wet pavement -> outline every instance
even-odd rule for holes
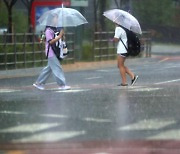
[[[56,84],[51,77],[46,85],[46,90],[42,91],[35,89],[32,85],[38,74],[39,69],[33,71],[31,75],[22,76],[23,72],[16,74],[14,73],[5,78],[6,72],[0,79],[0,152],[10,154],[11,152],[18,153],[35,153],[39,154],[43,153],[92,154],[146,154],[151,153],[176,154],[180,154],[180,119],[179,115],[180,111],[180,56],[158,56],[150,58],[144,58],[128,59],[127,64],[140,78],[133,87],[118,87],[120,80],[118,69],[116,67],[116,62],[96,68],[73,71],[66,71],[65,75],[69,84],[73,88],[68,91],[59,91]],[[129,77],[127,82],[131,83]]]

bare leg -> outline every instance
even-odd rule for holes
[[[117,59],[118,61],[118,66],[120,73],[122,81],[122,84],[126,84],[127,83],[126,74],[126,70],[124,65],[125,59],[126,58],[118,55]]]
[[[134,75],[135,76],[133,72],[130,71],[128,67],[125,66],[126,73],[132,78],[130,79],[134,79]]]

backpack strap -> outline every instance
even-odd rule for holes
[[[127,51],[128,53],[128,49],[124,43],[121,38],[119,38],[120,40],[123,44]]]
[[[48,42],[48,49],[46,57],[46,59],[48,59],[50,46],[51,46],[49,42],[53,39],[50,39]]]
[[[49,53],[50,44],[48,42],[48,49],[46,57],[46,59],[48,59]]]

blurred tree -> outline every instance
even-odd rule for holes
[[[114,0],[115,4],[117,8],[118,9],[122,9],[126,11],[131,12],[132,10],[132,0]]]
[[[13,23],[17,23],[14,25],[14,31],[18,33],[23,33],[27,32],[28,28],[27,22],[28,24],[27,19],[27,15],[21,11],[17,10],[14,10],[13,13],[13,20],[12,18],[13,22]]]
[[[102,16],[104,12],[105,11],[106,11],[107,4],[107,0],[98,0],[100,1],[100,5],[99,8],[100,6],[99,11],[99,15],[100,23],[100,27],[102,30],[102,31],[106,30],[105,18],[103,17]]]
[[[7,9],[4,3],[3,4],[1,0],[0,3],[0,27],[7,28],[8,18],[8,14]]]
[[[93,0],[93,4],[94,12],[93,11],[94,17],[94,30],[97,31],[98,31],[97,22],[98,21],[97,18],[97,11],[98,5],[98,1],[94,0]]]
[[[121,5],[121,1],[123,0],[114,0],[115,3],[118,9],[120,9]]]
[[[19,10],[13,9],[12,14],[12,22],[13,27],[14,27],[14,32],[27,32],[27,15],[23,13],[23,12]],[[8,13],[7,8],[4,2],[2,4],[0,0],[0,27],[7,28],[8,28]],[[13,23],[17,23],[15,24],[13,24]]]
[[[104,11],[106,11],[107,4],[107,0],[93,0],[94,10],[94,24],[95,22],[94,27],[95,31],[104,30],[106,29],[105,18],[102,17]]]
[[[8,12],[8,33],[12,33],[13,28],[12,19],[12,9],[15,4],[17,1],[18,0],[3,0],[7,8]]]
[[[138,18],[141,23],[151,24],[166,25],[171,25],[172,23],[172,18],[174,14],[174,10],[172,0],[134,0],[133,3],[133,14]]]
[[[174,19],[174,25],[178,27],[180,27],[180,0],[174,0],[174,1],[175,15],[173,21]]]
[[[23,4],[24,4],[28,11],[28,22],[29,28],[29,32],[32,32],[33,30],[33,28],[31,24],[31,13],[32,5],[34,1],[35,0],[21,0]]]

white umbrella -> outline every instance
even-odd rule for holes
[[[139,34],[142,34],[141,28],[139,23],[137,19],[129,13],[125,11],[117,9],[113,9],[105,12],[104,13],[103,15],[113,22],[118,24],[126,28],[127,28],[127,29]]]
[[[53,9],[44,13],[38,20],[38,26],[44,26],[61,27],[72,27],[77,26],[88,23],[84,16],[78,11],[74,9],[70,8],[62,8],[64,7],[60,8]],[[58,19],[58,21],[55,25],[54,22],[52,22],[52,19],[54,15],[57,15]]]

